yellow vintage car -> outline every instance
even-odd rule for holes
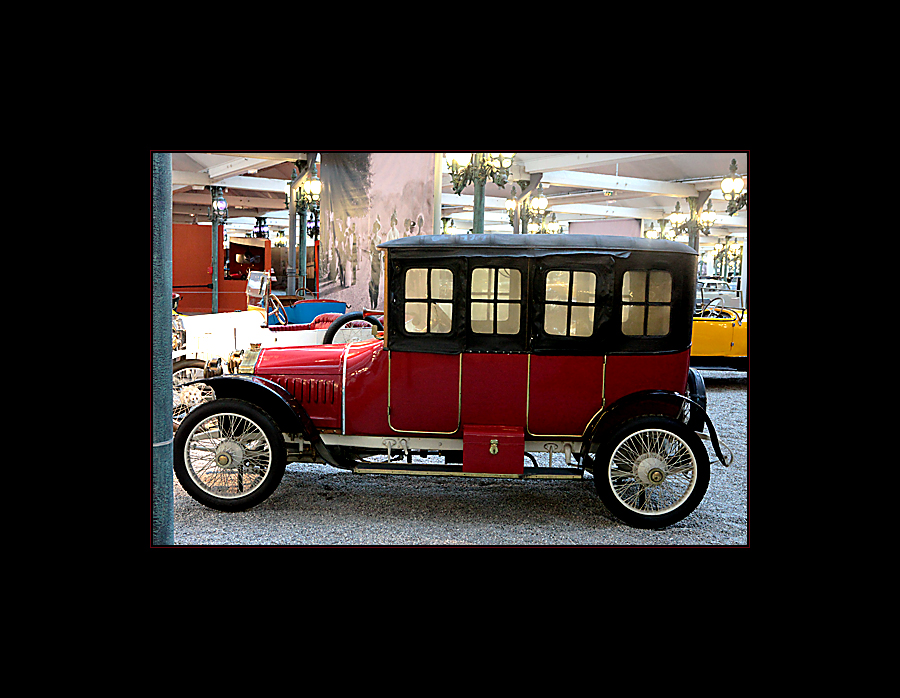
[[[690,366],[698,368],[748,371],[748,342],[747,313],[746,309],[724,307],[716,300],[698,310],[693,319],[693,334],[690,358]]]

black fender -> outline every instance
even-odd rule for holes
[[[255,405],[269,414],[282,432],[290,434],[301,434],[304,440],[310,442],[320,456],[331,465],[340,467],[337,460],[329,451],[304,407],[286,390],[274,381],[256,375],[225,375],[195,380],[185,385],[200,383],[210,386],[214,391],[217,398],[230,398],[242,400]]]
[[[587,454],[595,451],[606,435],[626,421],[635,417],[648,414],[662,414],[674,417],[679,413],[686,400],[692,407],[692,426],[700,416],[709,430],[709,437],[716,455],[723,465],[728,465],[722,453],[715,428],[703,405],[689,397],[673,391],[647,390],[627,395],[594,417],[585,429],[582,448],[582,453]]]

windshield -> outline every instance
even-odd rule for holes
[[[248,306],[253,306],[265,308],[265,300],[269,293],[269,278],[267,272],[251,271],[248,276],[246,293]]]

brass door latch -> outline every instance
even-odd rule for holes
[[[499,452],[498,443],[498,439],[490,439],[490,448],[489,450],[491,455],[495,455]]]

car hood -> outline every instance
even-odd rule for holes
[[[320,375],[340,375],[346,345],[322,345],[283,347],[274,347],[262,349],[256,363],[254,373],[261,376]]]

